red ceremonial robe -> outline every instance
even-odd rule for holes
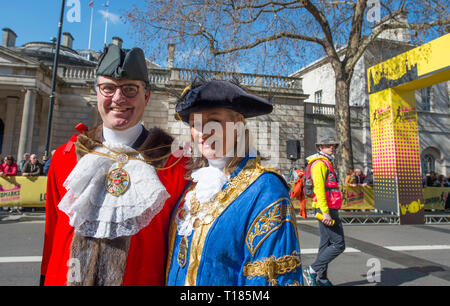
[[[150,224],[131,238],[122,285],[147,285],[162,286],[165,282],[165,272],[167,252],[168,231],[171,214],[179,197],[185,189],[187,182],[184,178],[187,158],[183,157],[179,162],[176,156],[171,155],[163,168],[176,164],[166,170],[162,169],[157,171],[158,177],[170,195],[161,211],[153,219]],[[66,179],[76,165],[77,159],[74,145],[69,145],[70,151],[65,153],[66,144],[58,148],[53,155],[48,174],[47,188],[45,237],[41,269],[41,274],[45,279],[44,286],[65,286],[67,282],[68,264],[74,229],[69,223],[69,217],[57,207],[60,201],[64,196],[67,190],[62,186]],[[76,134],[69,142],[76,142]]]

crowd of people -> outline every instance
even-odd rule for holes
[[[373,186],[373,173],[370,168],[366,176],[360,168],[349,169],[346,176],[344,186]],[[446,176],[442,174],[437,175],[434,171],[429,173],[427,173],[423,180],[423,187],[450,187],[450,176]]]
[[[346,176],[344,185],[347,186],[373,186],[373,173],[371,169],[369,169],[367,174],[366,176],[360,168],[355,168],[354,170],[350,168],[347,172],[347,176]]]
[[[0,177],[15,176],[47,176],[48,170],[50,163],[50,158],[46,163],[39,161],[39,160],[36,154],[25,153],[22,160],[17,163],[13,155],[8,155],[1,159],[4,162],[0,164]]]
[[[450,187],[450,175],[446,177],[442,174],[437,175],[436,173],[432,171],[433,172],[428,173],[423,180],[423,186],[426,187]]]

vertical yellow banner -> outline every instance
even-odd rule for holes
[[[396,162],[396,170],[398,189],[398,195],[400,215],[400,224],[419,224],[424,222],[424,204],[422,188],[418,126],[416,105],[414,91],[400,91],[392,90],[393,122]]]
[[[370,104],[370,121],[372,144],[372,156],[374,180],[374,191],[375,209],[390,211],[398,213],[397,181],[396,170],[395,146],[393,118],[392,91],[388,89],[373,94],[369,96]]]

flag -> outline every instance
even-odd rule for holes
[[[93,7],[94,5],[94,1],[90,1],[88,4],[88,6]]]

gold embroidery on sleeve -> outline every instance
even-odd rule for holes
[[[253,257],[261,244],[270,234],[279,229],[284,222],[291,222],[295,229],[296,227],[295,223],[294,210],[288,198],[282,198],[266,207],[255,219],[251,225],[246,237],[246,245]]]
[[[289,286],[302,286],[302,284],[298,281],[294,281],[291,283],[286,285]]]
[[[301,266],[301,261],[299,252],[293,250],[292,255],[286,255],[279,258],[278,259],[273,256],[264,259],[259,261],[251,262],[246,263],[243,270],[243,275],[249,279],[262,276],[262,277],[266,278],[269,283],[274,286],[278,284],[276,277],[294,271]]]

